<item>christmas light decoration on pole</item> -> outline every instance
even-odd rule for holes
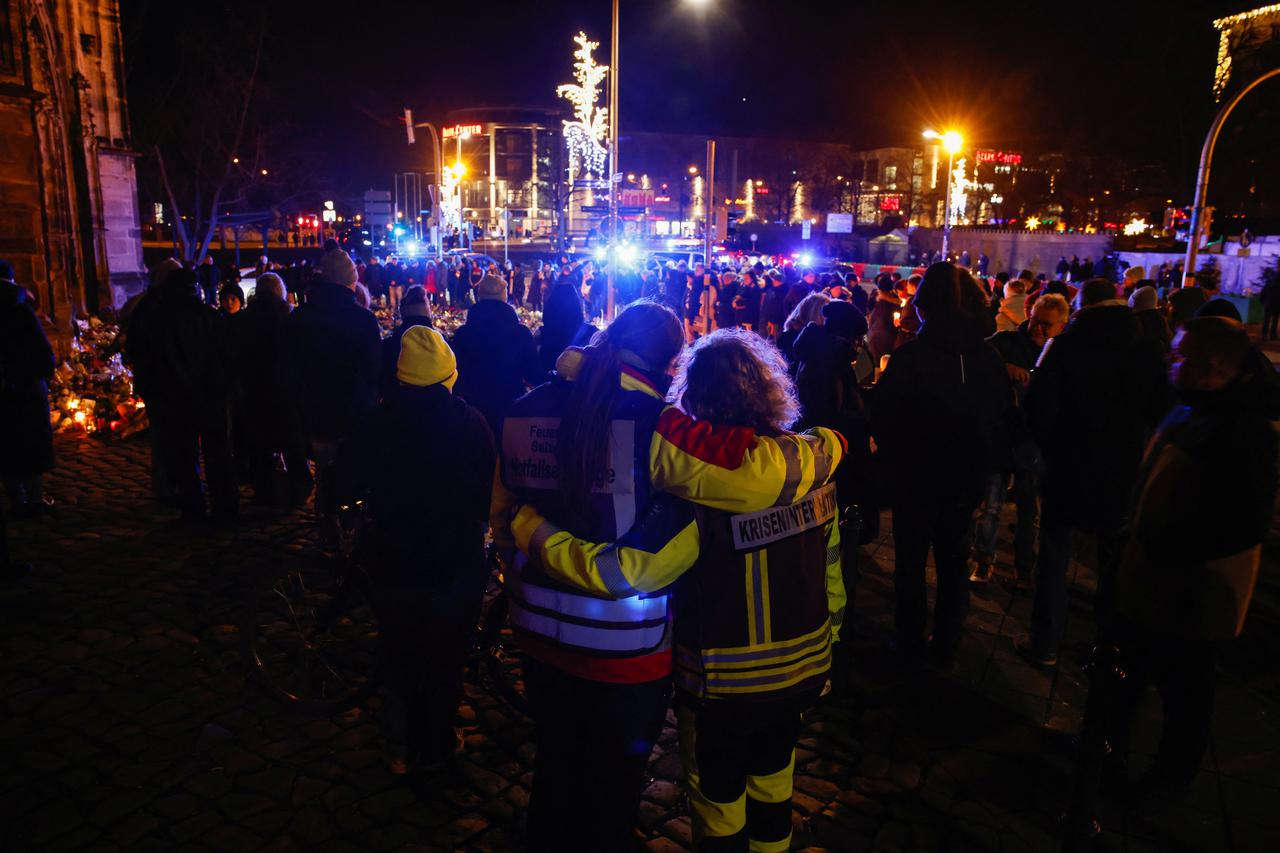
[[[1136,236],[1145,233],[1150,227],[1144,219],[1136,217],[1124,226],[1123,232],[1127,236]]]
[[[599,45],[581,32],[574,38],[579,48],[575,51],[574,76],[577,84],[564,84],[557,87],[557,96],[567,99],[574,107],[575,121],[564,121],[563,133],[569,150],[571,180],[583,174],[603,175],[607,159],[607,149],[603,143],[608,133],[608,108],[597,106],[600,88],[609,70],[608,66],[597,65],[592,54]]]

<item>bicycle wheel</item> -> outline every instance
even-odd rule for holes
[[[270,574],[258,585],[247,603],[241,623],[242,651],[251,674],[269,693],[315,714],[333,714],[353,707],[370,696],[377,687],[378,631],[368,594],[369,586],[362,570],[346,557],[324,562],[303,561]]]
[[[525,716],[530,716],[528,700],[525,695],[522,668],[519,657],[512,652],[510,630],[506,623],[509,609],[507,595],[499,573],[495,573],[497,589],[490,599],[482,617],[478,632],[481,670],[479,680],[485,689],[516,712]]]

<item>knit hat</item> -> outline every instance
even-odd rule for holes
[[[866,318],[861,312],[850,304],[841,300],[833,300],[822,306],[822,312],[827,330],[836,336],[852,340],[857,340],[865,336],[868,330]]]
[[[350,288],[356,284],[358,277],[355,265],[348,254],[340,249],[328,251],[323,255],[319,265],[319,277],[321,281]]]
[[[257,278],[254,289],[253,299],[259,301],[272,301],[281,302],[285,300],[286,290],[284,283],[278,274],[271,272],[266,272]]]
[[[477,285],[477,299],[481,300],[488,299],[505,300],[507,296],[507,285],[504,279],[492,274],[486,274]]]
[[[1140,311],[1156,309],[1158,306],[1158,294],[1155,288],[1149,285],[1136,288],[1130,297],[1129,304],[1134,311]]]
[[[458,377],[455,355],[439,332],[429,326],[413,326],[406,330],[401,338],[400,352],[397,362],[397,379],[407,385],[423,387],[441,383],[451,391]]]
[[[155,287],[163,285],[171,273],[177,270],[183,269],[181,262],[174,258],[170,257],[158,263],[149,269],[149,286]]]
[[[1146,278],[1145,268],[1139,264],[1126,269],[1124,275],[1124,280],[1126,284],[1131,284]]]
[[[431,313],[427,301],[426,289],[421,285],[414,285],[406,289],[400,303],[400,312],[402,317],[422,317],[431,318]]]

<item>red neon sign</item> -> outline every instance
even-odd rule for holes
[[[882,211],[899,211],[901,208],[901,200],[899,196],[884,196],[879,201],[879,209]]]
[[[479,124],[460,124],[449,127],[442,128],[442,137],[445,139],[450,139],[461,136],[465,136],[479,134],[483,134],[483,126]]]
[[[976,163],[993,163],[1005,165],[1019,165],[1022,161],[1022,157],[1021,153],[1000,151],[986,149],[982,150],[978,150],[975,154]]]

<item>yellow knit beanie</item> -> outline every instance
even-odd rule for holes
[[[452,390],[457,378],[456,358],[452,350],[439,332],[429,326],[413,326],[405,332],[401,339],[401,347],[397,362],[397,379],[406,384],[416,386],[428,386],[439,383]]]

